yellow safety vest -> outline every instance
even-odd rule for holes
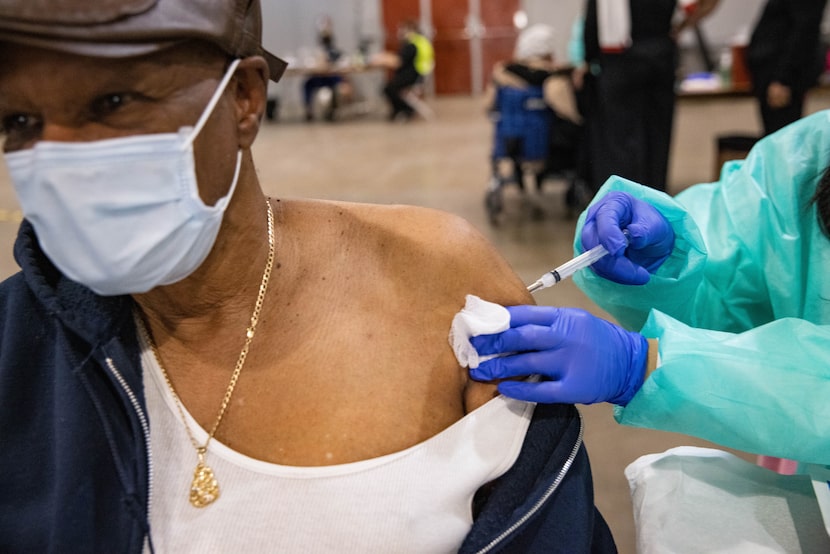
[[[414,62],[415,69],[420,75],[425,76],[429,74],[433,71],[435,62],[434,59],[434,50],[430,41],[424,36],[418,33],[412,32],[407,35],[407,39],[416,47],[416,56]]]

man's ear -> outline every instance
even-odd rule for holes
[[[235,95],[239,143],[239,148],[246,149],[251,147],[257,135],[266,107],[269,70],[265,59],[259,56],[253,56],[242,59],[236,69],[232,84]]]

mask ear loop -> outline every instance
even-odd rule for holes
[[[189,147],[198,135],[215,108],[241,60],[238,58],[232,61],[214,93],[185,143]],[[224,211],[237,186],[241,168],[242,152],[240,148],[237,153],[236,166],[230,188],[227,194],[218,201],[213,207],[219,211]]]
[[[242,152],[240,148],[237,153],[237,157],[235,170],[233,178],[231,184],[230,188],[227,194],[217,202],[216,206],[221,206],[223,210],[232,198],[238,183],[241,170]]]
[[[238,58],[232,61],[217,88],[202,114],[194,127],[193,131],[188,138],[186,142],[188,146],[192,143],[199,134],[215,108],[241,60]]]

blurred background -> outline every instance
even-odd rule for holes
[[[295,69],[313,64],[317,45],[316,32],[321,18],[330,18],[338,47],[344,54],[343,62],[366,60],[374,53],[397,49],[396,28],[401,21],[411,19],[418,22],[423,33],[434,42],[437,61],[434,75],[428,84],[430,92],[440,96],[480,94],[488,82],[493,62],[511,58],[519,31],[538,22],[550,25],[555,29],[555,50],[558,59],[567,61],[573,26],[585,13],[585,0],[307,0],[300,2],[285,0],[264,0],[263,5],[265,46],[290,62]],[[706,42],[706,54],[715,65],[721,63],[733,46],[746,44],[766,0],[721,0],[715,12],[701,23],[700,33]],[[690,30],[680,35],[681,57],[679,72],[681,76],[695,74],[706,69],[696,34]],[[273,85],[274,92],[283,98],[287,114],[300,114],[301,87],[292,85],[289,81]],[[375,75],[372,82],[358,84],[367,95],[376,95],[383,77]],[[826,14],[821,28],[824,35],[830,34],[830,19]]]

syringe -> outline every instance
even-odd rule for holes
[[[600,244],[550,271],[544,274],[535,282],[527,287],[527,290],[532,293],[542,289],[550,287],[571,276],[577,271],[589,266],[608,254],[608,250]]]
[[[544,274],[535,282],[527,287],[527,290],[532,293],[542,289],[550,287],[571,276],[576,272],[591,265],[609,253],[600,243],[598,245],[554,269]],[[623,233],[628,240],[629,234],[628,229],[623,229]]]

